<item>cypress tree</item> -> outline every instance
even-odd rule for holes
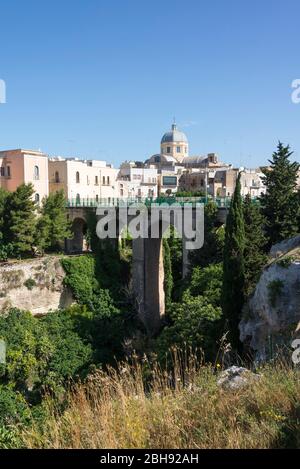
[[[11,242],[16,253],[20,255],[32,251],[35,237],[36,219],[36,205],[33,199],[34,189],[32,184],[23,184],[18,187],[14,193],[12,193],[8,200],[5,211],[5,222],[7,225],[7,242]]]
[[[267,261],[267,256],[265,253],[266,244],[267,240],[263,230],[264,224],[264,219],[261,213],[259,205],[258,205],[252,201],[250,195],[247,195],[244,200],[243,206],[245,233],[245,248],[244,252],[245,272],[245,294],[249,295],[255,286],[258,280],[263,267]]]
[[[241,316],[244,299],[245,274],[244,267],[245,233],[243,211],[243,204],[241,194],[240,173],[236,182],[236,188],[231,203],[227,219],[225,231],[225,239],[223,263],[223,277],[222,300],[222,308],[224,320],[229,333],[229,339],[233,348],[241,352],[241,344],[239,340],[239,331],[238,326]]]
[[[169,244],[168,239],[164,238],[163,241],[163,253],[164,275],[164,280],[165,302],[167,309],[172,300],[173,281],[172,270],[172,266],[170,248]]]
[[[297,183],[297,177],[299,169],[299,163],[289,161],[292,153],[289,146],[285,146],[279,141],[277,151],[273,153],[272,160],[269,160],[270,168],[263,170],[264,176],[262,179],[267,189],[266,194],[261,196],[260,200],[262,211],[266,221],[266,233],[268,240],[268,248],[277,243],[285,239],[295,236],[299,231],[297,220],[299,206],[296,189]]]

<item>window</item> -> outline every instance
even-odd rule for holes
[[[200,182],[201,187],[205,186],[204,185],[204,182],[202,178]]]
[[[0,174],[2,177],[5,175],[5,169],[2,165],[0,171],[1,171]]]
[[[38,166],[34,166],[34,180],[39,180],[39,168]]]
[[[107,176],[107,183],[109,186],[110,182],[110,178],[111,177]]]
[[[98,185],[98,176],[95,176],[95,185]]]
[[[171,153],[171,147],[168,146],[167,149],[167,153]]]
[[[96,201],[98,204],[99,200],[99,195],[96,195]]]
[[[105,176],[103,176],[102,181],[103,181],[103,185],[105,185]]]
[[[80,194],[77,194],[76,197],[76,204],[80,204]]]
[[[6,169],[7,177],[11,177],[11,173],[10,166],[7,166]]]
[[[76,183],[80,183],[80,175],[78,171],[76,173]]]
[[[60,182],[59,177],[59,173],[57,170],[55,173],[55,183],[59,183]]]
[[[179,146],[177,146],[177,153],[180,153],[181,151],[181,147]]]
[[[35,201],[38,205],[40,201],[40,197],[38,193],[36,193],[35,196]]]
[[[177,186],[177,177],[175,176],[163,176],[163,185],[166,186]]]

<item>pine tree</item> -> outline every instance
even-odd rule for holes
[[[266,194],[261,196],[260,201],[263,215],[266,221],[266,233],[268,240],[268,248],[274,244],[288,238],[295,236],[299,231],[297,224],[298,202],[296,190],[297,182],[297,176],[299,169],[299,163],[289,161],[293,153],[290,149],[289,145],[285,147],[280,141],[276,152],[273,153],[272,160],[269,160],[270,164],[270,168],[264,170],[264,176],[262,179],[266,187]]]
[[[241,194],[240,173],[236,182],[236,188],[231,203],[226,223],[223,268],[222,308],[224,318],[229,334],[229,339],[232,345],[237,351],[241,351],[241,344],[239,340],[239,331],[238,326],[241,316],[244,299],[245,274],[244,267],[245,233],[243,211],[243,204]]]
[[[264,231],[264,219],[261,213],[259,205],[255,204],[251,199],[250,195],[247,195],[244,200],[243,208],[245,232],[245,248],[244,252],[245,272],[245,294],[249,295],[255,286],[258,280],[263,267],[267,261],[267,254],[266,256],[265,251],[267,240]]]
[[[33,199],[34,189],[32,184],[21,184],[9,198],[8,202],[6,205],[4,218],[7,225],[7,237],[6,242],[11,242],[16,253],[20,255],[32,251],[34,243],[36,222],[36,206]]]
[[[52,193],[50,193],[48,197],[43,200],[41,211],[41,216],[37,224],[37,244],[42,248],[59,249],[65,238],[71,238],[71,227],[66,215],[66,202],[63,190]]]

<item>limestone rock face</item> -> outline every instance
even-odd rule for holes
[[[50,256],[42,258],[10,263],[0,264],[0,313],[12,307],[30,311],[34,315],[40,315],[45,314],[50,310],[69,307],[74,301],[70,290],[63,285],[65,274],[58,257]]]
[[[279,346],[286,345],[290,346],[292,340],[299,329],[300,315],[300,236],[299,236],[273,246],[270,252],[270,263],[264,270],[253,294],[249,299],[244,309],[242,320],[239,325],[240,331],[240,339],[255,352],[255,356],[256,360],[265,360],[274,356]]]

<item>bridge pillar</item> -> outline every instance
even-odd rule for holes
[[[186,239],[183,236],[182,243],[182,277],[184,280],[187,276],[189,272],[190,265],[189,256],[189,250],[186,249],[185,244]]]
[[[133,287],[136,298],[136,303],[139,316],[150,334],[155,335],[159,330],[161,326],[161,321],[165,313],[164,275],[162,239],[145,239],[139,238],[133,240]]]

